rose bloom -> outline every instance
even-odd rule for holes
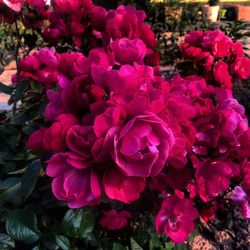
[[[78,120],[77,119],[74,115],[70,114],[62,114],[57,117],[56,121],[52,124],[50,128],[47,128],[44,134],[43,142],[43,146],[45,150],[50,151],[60,151],[66,148],[67,147],[66,142],[66,135],[68,130],[74,125],[78,124]]]
[[[230,184],[230,179],[235,176],[239,175],[239,166],[236,164],[228,160],[219,160],[214,162],[204,161],[198,161],[194,163],[195,165],[196,171],[195,175],[199,194],[200,198],[205,202],[207,202],[218,196],[222,192],[226,191]]]
[[[193,205],[192,200],[188,199],[181,199],[177,197],[173,196],[167,196],[163,202],[160,210],[156,217],[155,223],[156,227],[156,231],[160,234],[164,233],[171,238],[173,242],[178,244],[183,242],[187,239],[189,235],[195,228],[194,220],[198,218],[198,212]]]
[[[213,56],[217,57],[218,58],[223,58],[228,55],[232,44],[233,43],[231,39],[222,32],[222,31],[218,29],[216,30],[210,31],[206,31],[204,34],[202,41],[202,45],[204,49],[209,50],[212,52]]]
[[[54,154],[50,159],[47,166],[46,173],[48,176],[53,177],[52,185],[52,189],[53,193],[58,200],[67,201],[70,208],[79,208],[88,205],[97,205],[100,201],[101,195],[101,191],[99,182],[97,174],[91,169],[86,167],[84,160],[81,156],[69,152],[67,153],[62,153]]]
[[[172,131],[163,120],[151,113],[137,116],[125,124],[118,135],[115,135],[114,142],[114,146],[113,159],[123,173],[129,176],[147,177],[159,174],[165,165],[169,154],[169,151],[172,147],[174,143],[174,137]]]
[[[243,80],[250,78],[250,59],[246,58],[237,58],[235,62],[231,67],[231,69],[234,75],[239,79],[245,79]]]
[[[93,160],[93,158],[91,152],[91,148],[96,140],[96,136],[94,134],[93,127],[91,126],[85,126],[75,125],[70,128],[67,133],[66,140],[67,145],[69,149],[76,153],[85,158],[86,164],[86,166],[90,166]]]
[[[186,35],[184,39],[185,43],[187,43],[193,46],[200,46],[204,33],[203,32],[198,30],[199,31],[191,31]]]
[[[114,53],[115,58],[116,62],[120,63],[121,64],[132,64],[135,62],[143,65],[143,61],[146,54],[147,50],[146,46],[142,40],[138,39],[130,40],[126,38],[122,38],[111,43],[110,46],[111,51]]]
[[[99,222],[102,226],[107,228],[110,230],[118,230],[122,228],[127,226],[127,218],[128,218],[132,217],[131,213],[125,210],[118,212],[115,210],[109,210],[111,211],[103,212],[104,215]]]
[[[145,178],[139,177],[134,177],[126,176],[123,174],[118,170],[113,167],[113,168],[106,172],[103,179],[103,184],[105,191],[106,195],[111,199],[120,201],[124,203],[130,203],[140,198],[140,193],[144,190],[146,185],[146,181]]]
[[[8,7],[16,12],[19,12],[21,9],[25,1],[26,0],[2,0],[3,3],[8,6]]]
[[[230,74],[229,75],[228,66],[225,62],[219,61],[221,62],[216,63],[214,68],[214,72],[213,73],[215,81],[222,87],[231,89],[233,86],[232,82],[232,78]]]

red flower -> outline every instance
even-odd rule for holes
[[[108,228],[110,230],[118,230],[122,228],[127,226],[127,218],[128,218],[132,217],[131,213],[125,210],[118,212],[115,210],[109,210],[111,211],[104,212],[103,211],[104,215],[101,219],[99,223],[104,227]]]
[[[173,196],[167,196],[163,202],[160,210],[156,217],[155,223],[157,232],[160,234],[164,233],[171,238],[176,244],[184,242],[187,239],[189,235],[195,228],[194,221],[198,216],[198,212],[193,205],[192,200],[188,199],[181,199],[177,197]]]

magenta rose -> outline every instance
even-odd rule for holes
[[[241,173],[243,186],[246,191],[250,197],[250,161],[246,160],[242,163],[241,168]]]
[[[163,202],[160,210],[156,217],[155,223],[157,232],[160,234],[164,233],[172,239],[174,243],[178,244],[183,242],[187,239],[189,235],[195,228],[194,220],[198,218],[199,215],[197,209],[193,205],[192,200],[188,199],[181,199],[177,197],[173,196],[167,196]]]
[[[138,39],[130,40],[126,38],[122,38],[111,43],[110,46],[111,51],[114,53],[115,58],[116,62],[120,63],[121,64],[134,64],[134,62],[141,64],[143,64],[144,56],[145,58],[147,50],[146,46],[142,40]]]
[[[174,91],[179,91],[186,95],[186,96],[190,96],[191,98],[195,98],[199,97],[206,87],[206,81],[202,78],[196,75],[191,75],[186,77],[182,77],[179,75],[177,75],[173,77],[171,84],[171,89]]]
[[[124,203],[130,203],[140,198],[140,193],[144,190],[146,185],[146,181],[145,178],[139,177],[134,177],[126,176],[123,174],[118,170],[114,168],[111,169],[105,173],[103,180],[103,184],[105,191],[106,195],[112,200],[117,200]]]
[[[50,151],[59,151],[63,150],[67,148],[66,141],[66,135],[68,130],[73,126],[79,123],[78,119],[73,115],[71,114],[62,114],[57,117],[55,122],[51,125],[51,127],[46,130],[44,134],[43,142],[43,146],[45,150]]]
[[[128,223],[126,219],[132,217],[131,213],[125,210],[118,212],[115,210],[109,210],[111,211],[104,212],[103,211],[104,215],[99,222],[101,226],[102,226],[109,229],[110,230],[118,230],[122,228],[127,226]]]
[[[228,160],[219,160],[214,162],[204,161],[199,161],[193,162],[195,166],[196,170],[195,176],[199,195],[201,199],[205,202],[207,202],[218,196],[222,192],[226,191],[229,186],[231,178],[239,174],[239,166],[236,164]]]
[[[232,40],[221,31],[222,30],[217,29],[217,30],[210,31],[206,31],[204,34],[202,41],[202,45],[203,49],[205,49],[211,51],[213,55],[214,56],[218,58],[223,58],[229,54],[232,43],[233,44]]]
[[[248,129],[248,125],[246,117],[244,114],[244,107],[239,104],[236,99],[226,99],[219,104],[217,108],[208,114],[195,121],[196,131],[196,140],[195,144],[201,146],[207,147],[208,150],[212,150],[219,154],[223,154],[227,152],[234,151],[240,147],[239,139],[242,134]]]
[[[210,72],[214,64],[214,58],[210,53],[205,51],[206,52],[201,52],[199,56],[196,58],[196,62],[199,69],[206,74]]]
[[[1,2],[3,3],[11,9],[16,12],[20,12],[21,9],[24,3],[24,0],[2,0]]]
[[[79,0],[54,0],[55,8],[58,11],[64,14],[67,13],[73,13],[79,11],[80,5],[81,7],[81,2],[83,1]]]
[[[235,62],[231,67],[231,69],[234,75],[239,79],[246,79],[250,78],[250,59],[246,58],[237,58]]]
[[[78,208],[89,205],[97,205],[100,201],[101,195],[101,191],[99,182],[97,174],[89,168],[85,169],[85,165],[84,160],[79,156],[75,154],[69,153],[57,153],[59,154],[54,154],[48,162],[46,173],[48,176],[53,177],[52,188],[53,193],[58,200],[67,201],[70,208]]]
[[[121,129],[119,134],[114,137],[114,146],[113,159],[122,172],[129,176],[147,177],[159,174],[165,165],[168,158],[169,152],[174,144],[174,137],[172,131],[163,120],[151,113],[148,113],[144,115],[138,115],[131,120]]]
[[[47,128],[44,128],[37,130],[30,135],[28,141],[27,145],[28,143],[28,148],[33,149],[42,149],[43,147],[43,143],[44,135],[47,130]]]
[[[90,165],[93,160],[93,158],[91,152],[91,148],[93,145],[96,139],[92,126],[85,126],[75,125],[70,128],[67,133],[66,140],[67,145],[69,149],[83,157],[84,157],[87,165]]]
[[[107,11],[102,7],[96,6],[93,8],[93,12],[91,18],[91,23],[93,27],[93,29],[100,32],[105,30],[106,22],[106,17]]]
[[[199,44],[201,44],[204,33],[202,31],[198,30],[196,31],[191,31],[186,35],[184,39],[185,43],[187,43],[191,45],[196,47],[201,45]]]
[[[244,55],[244,51],[242,45],[242,43],[240,42],[236,42],[232,44],[230,49],[233,56],[237,58],[242,58]]]
[[[214,72],[213,73],[215,81],[222,87],[231,89],[233,86],[232,82],[232,78],[230,74],[229,73],[228,68],[228,64],[222,61],[216,63],[214,68]]]

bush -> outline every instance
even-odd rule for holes
[[[10,24],[15,24],[17,38],[16,52],[22,48],[27,52],[18,57],[17,73],[12,77],[13,86],[0,85],[0,91],[10,95],[11,111],[2,113],[0,126],[1,146],[1,167],[0,200],[1,224],[0,245],[4,249],[185,249],[196,234],[203,221],[207,222],[229,214],[232,206],[237,206],[243,217],[249,218],[249,130],[244,108],[233,96],[232,87],[235,81],[249,78],[250,60],[244,57],[241,44],[233,41],[221,31],[192,31],[185,38],[185,43],[180,45],[180,61],[184,64],[183,71],[166,79],[160,76],[160,57],[157,48],[157,41],[150,26],[145,23],[146,13],[129,6],[120,6],[115,10],[108,11],[95,5],[89,0],[55,0],[49,8],[43,1],[31,0],[23,2],[6,1],[1,6],[2,19]],[[29,35],[36,37],[31,47],[20,30],[23,24]],[[197,60],[205,54],[212,60]],[[42,41],[42,48],[36,49],[38,41]],[[204,71],[194,71],[204,65]],[[174,55],[174,60],[180,65],[178,60]]]

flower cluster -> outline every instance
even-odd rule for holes
[[[49,7],[50,6],[46,5],[47,0],[1,0],[0,3],[0,23],[4,21],[10,24],[17,20],[23,21],[22,22],[26,28],[40,29],[45,25],[44,21],[48,19],[50,14],[49,11]]]
[[[46,39],[53,43],[57,42],[63,39],[69,40],[72,39],[75,47],[82,47],[85,51],[92,48],[101,47],[106,51],[109,51],[115,55],[114,60],[117,65],[126,64],[132,64],[136,62],[143,65],[145,61],[148,65],[155,66],[159,65],[159,59],[158,54],[155,50],[157,43],[153,32],[149,26],[145,23],[146,15],[144,11],[139,11],[130,6],[120,6],[115,10],[106,11],[103,7],[96,6],[89,0],[66,1],[56,0],[55,2],[55,6],[50,16],[50,25],[44,29],[43,33]]]
[[[180,46],[181,55],[184,61],[192,61],[197,73],[202,76],[206,78],[207,82],[213,85],[231,89],[233,85],[233,79],[238,79],[238,80],[250,78],[250,59],[244,57],[244,54],[241,42],[234,42],[220,30],[215,30],[213,31],[192,31],[184,37],[184,42]]]
[[[192,59],[191,55],[197,52],[195,59],[208,55],[209,60],[203,60],[205,73],[201,77],[197,75],[181,76],[176,74],[170,81],[158,76],[155,66],[157,59],[155,37],[149,26],[144,23],[146,16],[144,12],[131,7],[120,6],[115,10],[108,11],[96,6],[90,0],[54,0],[54,6],[49,15],[50,25],[43,30],[45,37],[55,43],[64,39],[71,39],[76,46],[83,48],[85,38],[90,46],[83,54],[80,49],[76,51],[59,52],[54,48],[42,48],[20,62],[17,73],[13,78],[13,82],[17,84],[24,79],[31,79],[45,87],[48,103],[43,114],[49,126],[41,128],[29,136],[28,147],[34,150],[41,150],[48,153],[46,173],[52,179],[52,190],[56,199],[67,202],[69,208],[78,208],[86,206],[97,206],[105,214],[100,220],[100,225],[111,230],[117,230],[129,225],[128,220],[133,220],[133,215],[148,209],[156,215],[155,224],[158,234],[166,233],[176,244],[186,240],[195,227],[195,222],[199,215],[208,220],[216,214],[216,202],[223,203],[229,189],[233,188],[231,200],[241,206],[242,214],[249,218],[250,178],[249,174],[250,158],[249,142],[250,132],[244,109],[233,97],[229,87],[230,83],[226,71],[218,75],[225,83],[218,82],[219,87],[211,85],[210,73],[226,64],[230,73],[244,79],[249,72],[245,70],[248,60],[242,57],[241,47],[218,31],[208,32],[194,32],[185,38],[186,42],[182,47],[186,58]],[[139,203],[150,195],[150,206],[139,206],[135,212],[131,204]],[[119,209],[115,210],[113,204],[119,204]],[[237,66],[237,61],[241,61],[241,66]],[[217,74],[212,74],[215,80]],[[228,50],[224,44],[228,44]]]

